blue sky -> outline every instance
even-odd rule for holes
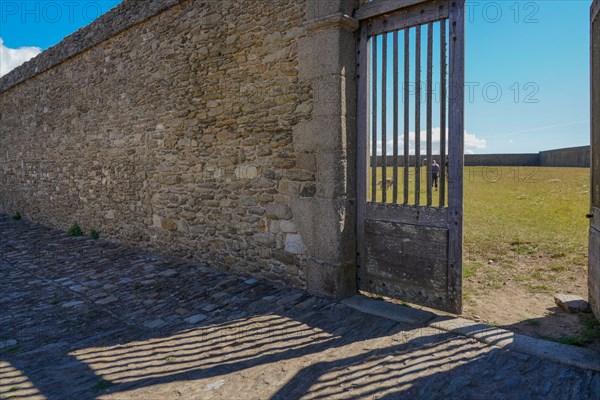
[[[468,82],[465,113],[468,151],[478,153],[503,153],[533,152],[556,148],[589,144],[589,0],[541,1],[480,1],[467,1],[466,81]],[[71,1],[55,0],[42,1],[0,0],[0,75],[20,62],[59,42],[63,38],[118,4],[120,0]]]
[[[479,2],[480,6],[476,7],[472,4],[467,24],[466,71],[466,81],[480,83],[477,87],[473,86],[475,95],[472,102],[466,101],[466,130],[486,141],[486,148],[479,152],[534,152],[555,148],[589,144],[589,120],[590,116],[589,95],[589,7],[592,1],[582,0],[515,2],[516,1]],[[496,83],[502,90],[502,95],[496,103],[494,87]],[[488,99],[484,98],[483,87],[488,83]]]

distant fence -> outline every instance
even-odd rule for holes
[[[590,146],[582,146],[580,147],[566,148],[536,153],[508,154],[465,154],[465,166],[531,166],[554,167],[571,167],[590,168]],[[388,167],[394,166],[394,157],[388,154],[386,162]],[[408,159],[410,167],[415,165],[416,157],[412,154]],[[404,156],[398,156],[398,166],[404,166]],[[383,166],[382,156],[377,156],[377,167]],[[435,154],[431,157],[440,163],[440,155]],[[423,165],[426,161],[426,156],[421,156],[421,162]]]

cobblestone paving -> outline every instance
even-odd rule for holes
[[[497,348],[430,328],[412,326],[360,313],[334,301],[314,297],[287,287],[222,273],[181,260],[165,258],[123,246],[78,237],[0,215],[0,398],[34,399],[364,399],[593,399],[600,399],[600,374]]]

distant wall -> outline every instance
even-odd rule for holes
[[[562,167],[583,167],[590,168],[590,146],[580,146],[582,147],[577,147],[554,150],[541,152],[539,153],[540,163],[541,166]]]
[[[503,154],[465,154],[465,166],[532,166],[555,167],[573,167],[590,168],[590,146],[582,146],[580,147],[566,148],[540,152],[541,153]],[[388,154],[386,164],[393,167],[394,161],[394,157]],[[409,165],[414,167],[416,157],[412,154],[409,158]],[[384,164],[382,156],[377,156],[377,166],[380,167]],[[398,166],[404,165],[404,156],[398,156]],[[431,156],[439,162],[441,157],[437,154]],[[426,157],[422,156],[422,165],[426,162]]]
[[[539,154],[535,153],[527,153],[523,154],[475,154],[465,155],[465,165],[468,166],[539,166]]]

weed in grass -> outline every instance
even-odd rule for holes
[[[466,287],[465,290],[463,292],[463,301],[466,303],[471,303],[473,300],[473,295],[476,295],[476,293],[474,293],[472,294]]]
[[[112,382],[106,380],[102,380],[96,384],[93,388],[93,390],[97,392],[106,390],[106,389],[110,388],[113,384]]]
[[[165,357],[165,362],[170,363],[175,362],[177,360],[176,357],[171,356],[166,358]]]
[[[52,305],[56,305],[60,304],[60,301],[56,299],[54,299],[49,303]]]
[[[600,340],[600,322],[594,316],[590,315],[582,315],[581,317],[584,327],[584,332],[583,334],[586,339],[591,341],[594,340]]]
[[[564,264],[552,264],[550,268],[551,270],[556,272],[560,272],[568,270],[568,267]]]
[[[567,255],[563,252],[557,252],[559,253],[554,253],[549,256],[554,259],[559,258],[563,258]]]
[[[518,246],[514,246],[510,248],[510,250],[515,252],[520,255],[529,255],[536,254],[537,250],[533,247],[529,245],[520,245]]]
[[[18,352],[20,351],[20,347],[18,344],[16,345],[4,350],[5,353],[13,354]]]
[[[528,285],[529,290],[535,293],[547,293],[552,292],[552,289],[548,286],[544,284],[537,284],[539,285],[533,284]]]
[[[531,274],[531,279],[541,279],[542,277],[542,275],[540,271],[536,271]]]
[[[469,278],[475,276],[479,268],[483,267],[483,263],[479,261],[467,261],[464,266],[463,269],[463,277],[465,278]]]
[[[590,315],[585,315],[581,314],[580,317],[584,327],[583,333],[579,336],[573,336],[565,337],[558,339],[549,339],[565,344],[577,346],[586,346],[596,340],[600,340],[600,323],[594,316]]]
[[[90,234],[90,237],[95,240],[98,240],[100,236],[99,232],[93,229]]]
[[[22,388],[19,386],[12,386],[14,387],[10,387],[8,390],[8,392],[14,392],[19,390]]]
[[[83,234],[83,232],[81,228],[78,224],[75,224],[69,229],[68,234],[71,236],[82,236]]]
[[[564,337],[556,339],[554,338],[545,338],[548,340],[554,341],[560,343],[574,346],[583,347],[590,343],[589,342],[589,341],[582,337],[578,336],[574,337],[575,336],[567,336],[569,337]]]
[[[546,278],[548,281],[557,282],[559,281],[559,276],[555,274],[551,273],[550,274],[546,276]]]
[[[12,219],[15,220],[20,220],[22,218],[21,214],[17,211],[12,215]]]

